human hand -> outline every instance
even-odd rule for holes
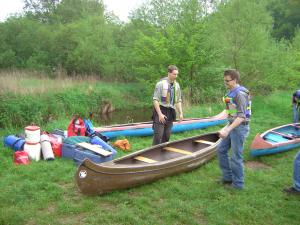
[[[163,114],[159,114],[159,122],[163,124],[167,123],[166,122],[167,117]]]
[[[180,123],[183,119],[183,114],[181,114],[183,113],[179,114],[179,121]]]
[[[219,133],[219,137],[221,138],[225,138],[229,135],[230,129],[229,131],[228,127],[225,127],[221,129],[218,133]]]

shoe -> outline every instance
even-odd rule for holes
[[[232,181],[220,179],[221,180],[217,180],[217,183],[223,185],[231,185],[232,183]]]
[[[291,194],[300,195],[300,191],[297,190],[293,187],[287,187],[289,188],[285,188],[282,190],[288,194]]]
[[[225,184],[224,187],[225,189],[232,190],[238,190],[239,191],[243,190],[243,187],[238,187],[234,186],[231,182],[231,184]]]

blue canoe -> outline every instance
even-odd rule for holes
[[[290,150],[295,148],[300,147],[300,123],[295,123],[297,124],[290,124],[284,125],[274,128],[271,129],[261,134],[257,134],[252,143],[250,149],[250,154],[253,156],[259,156],[273,154]]]
[[[116,125],[103,127],[95,127],[94,130],[112,139],[121,136],[149,136],[153,135],[152,120],[148,122]],[[173,123],[172,132],[175,133],[182,132],[191,130],[207,128],[208,127],[226,123],[227,121],[227,115],[225,111],[223,111],[217,115],[211,117],[201,118],[197,118],[185,119],[181,122],[177,121]]]

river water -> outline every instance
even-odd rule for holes
[[[138,108],[140,109],[130,110],[114,111],[114,112],[106,114],[97,114],[99,115],[94,114],[93,118],[93,122],[94,120],[102,126],[104,126],[116,124],[123,124],[141,122],[151,121],[152,112],[152,108]]]

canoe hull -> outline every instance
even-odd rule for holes
[[[271,148],[265,149],[261,149],[251,150],[251,155],[254,156],[260,156],[274,154],[282,152],[288,151],[295,148],[300,147],[300,141],[299,143],[289,144],[290,145],[279,146]]]
[[[300,147],[300,133],[299,126],[300,124],[288,124],[286,125],[285,125],[273,128],[261,134],[257,134],[252,143],[250,148],[250,152],[251,156],[260,156],[274,154],[287,151],[295,148]]]
[[[203,129],[209,127],[223,124],[228,120],[219,120],[215,121],[201,122],[196,122],[188,124],[177,124],[172,127],[172,133],[176,133],[193,130],[199,129]],[[108,131],[100,133],[111,139],[118,138],[116,137],[123,136],[149,136],[153,135],[153,129],[149,127],[149,128],[130,129],[126,130],[114,131]]]
[[[143,122],[145,123],[128,124],[118,125],[105,127],[101,128],[102,127],[95,128],[95,131],[97,131],[111,139],[116,138],[120,136],[149,136],[153,135],[152,122]],[[218,125],[223,124],[227,122],[227,115],[224,111],[219,114],[215,116],[206,118],[187,119],[181,122],[174,122],[172,129],[172,133],[177,133],[192,130],[205,128]]]
[[[187,156],[178,157],[158,163],[129,165],[123,164],[118,164],[118,161],[127,160],[129,163],[131,156],[129,155],[110,162],[99,164],[95,164],[88,160],[85,160],[79,167],[75,176],[77,186],[80,192],[90,195],[103,194],[117,189],[121,189],[133,187],[143,184],[155,181],[161,178],[193,170],[198,167],[207,162],[216,156],[216,148],[220,141],[220,139],[216,140],[214,145],[206,147],[201,150]],[[137,155],[143,154],[146,156],[148,151],[154,148],[163,148],[167,146],[174,146],[171,144],[179,141],[158,145],[132,154]],[[201,136],[197,136],[189,139],[192,140]]]

